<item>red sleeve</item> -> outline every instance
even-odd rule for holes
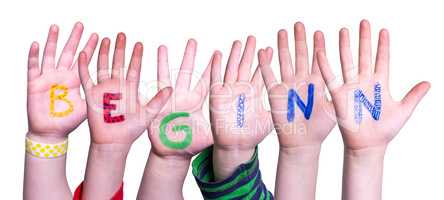
[[[83,189],[83,181],[76,189],[74,193],[73,200],[81,200],[82,193]],[[115,193],[111,199],[112,200],[123,200],[123,182],[120,187],[116,193]]]

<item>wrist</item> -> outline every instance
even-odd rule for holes
[[[127,144],[100,144],[92,142],[90,145],[90,156],[93,156],[94,159],[97,159],[97,161],[119,161],[126,160],[128,154],[131,147],[131,145]]]
[[[385,145],[383,146],[379,146],[356,149],[350,149],[346,148],[344,154],[343,197],[343,199],[381,199],[384,158],[386,147]]]
[[[41,133],[37,133],[30,131],[27,132],[26,137],[32,140],[32,141],[44,143],[50,144],[63,142],[64,141],[68,139],[68,136],[59,136],[65,134]]]
[[[319,159],[321,144],[317,145],[305,145],[290,147],[281,145],[279,151],[279,155],[276,178],[275,193],[276,199],[298,199],[315,199],[316,189],[316,183],[318,171]],[[287,188],[293,188],[290,190]]]
[[[222,180],[230,176],[236,169],[240,165],[246,163],[250,161],[255,151],[255,147],[251,148],[229,147],[230,148],[225,147],[225,148],[214,145],[213,148],[213,167],[214,173],[216,180]]]
[[[130,145],[126,144],[103,144],[91,143],[89,152],[84,184],[84,193],[82,194],[82,198],[87,199],[106,199],[113,195],[121,185],[123,180],[127,155],[130,149]]]
[[[140,187],[138,195],[138,199],[183,199],[182,192],[183,184],[185,180],[189,166],[190,162],[190,158],[185,157],[181,156],[161,156],[157,154],[151,149],[149,156],[148,161],[146,165],[143,177]]]
[[[387,146],[385,145],[381,145],[383,146],[377,146],[369,147],[358,149],[353,149],[345,147],[344,152],[345,157],[355,161],[375,160],[383,160],[384,158]]]
[[[315,160],[316,164],[319,158],[321,147],[321,145],[306,145],[302,146],[290,147],[280,146],[279,149],[279,155],[281,159],[288,163],[311,163]]]
[[[153,151],[150,151],[147,168],[148,167],[153,176],[157,176],[157,177],[169,180],[174,179],[184,179],[188,170],[191,159],[187,157],[181,156],[162,156],[157,154]]]
[[[91,143],[89,152],[88,159],[86,174],[86,183],[90,177],[99,177],[99,179],[104,178],[108,176],[116,182],[120,183],[123,178],[127,156],[130,149],[129,145],[123,144],[99,144]]]

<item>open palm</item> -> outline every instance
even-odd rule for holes
[[[389,90],[389,34],[387,30],[382,29],[379,34],[378,47],[375,66],[375,71],[373,68],[371,51],[371,36],[370,25],[368,21],[363,20],[360,25],[359,59],[358,70],[354,67],[351,54],[348,30],[344,28],[340,32],[340,54],[344,84],[339,84],[330,67],[327,60],[325,49],[321,50],[317,57],[322,74],[332,97],[338,121],[346,147],[350,149],[361,149],[369,147],[384,146],[388,144],[397,134],[406,122],[419,102],[426,93],[430,87],[430,83],[422,82],[413,87],[407,95],[399,102],[392,99]]]
[[[190,85],[192,77],[196,52],[197,44],[195,40],[192,39],[188,41],[174,91],[166,104],[148,128],[149,136],[154,152],[161,156],[181,156],[190,157],[198,153],[213,143],[212,136],[208,121],[203,117],[202,108],[208,94],[209,86],[210,65],[208,65],[196,87],[190,91]],[[167,50],[165,46],[158,47],[158,90],[171,85],[169,70]]]
[[[166,88],[158,93],[148,104],[144,105],[139,101],[138,88],[139,84],[143,47],[141,43],[136,43],[134,47],[126,78],[124,78],[124,65],[126,38],[123,33],[119,33],[116,40],[113,62],[112,72],[110,77],[108,66],[110,40],[107,38],[103,39],[100,47],[97,68],[97,76],[98,84],[95,86],[90,77],[86,60],[86,55],[82,52],[79,57],[80,72],[80,76],[83,88],[84,88],[88,106],[88,120],[91,132],[92,142],[98,144],[131,144],[143,133],[147,126],[167,100],[171,92],[171,88]],[[108,110],[105,107],[113,107]]]
[[[250,81],[250,72],[255,53],[255,48],[256,42],[254,36],[249,36],[241,59],[240,57],[242,44],[238,41],[234,41],[227,65],[223,82],[221,76],[221,53],[216,51],[213,58],[211,73],[210,110],[210,114],[215,144],[222,148],[229,148],[234,146],[245,148],[253,148],[265,138],[272,129],[272,125],[270,113],[264,109],[262,100],[263,82],[259,66]]]
[[[80,95],[80,83],[78,73],[78,65],[76,61],[73,65],[74,58],[83,30],[83,25],[80,23],[76,23],[56,65],[55,60],[59,28],[55,25],[51,26],[49,32],[47,41],[44,52],[41,68],[39,66],[39,45],[35,41],[30,48],[28,64],[28,95],[27,99],[29,128],[31,133],[39,135],[45,135],[55,137],[65,137],[81,123],[86,119],[86,106],[85,102]],[[85,53],[85,62],[89,62],[97,44],[98,38],[97,34],[92,34],[83,50]]]
[[[278,36],[278,48],[280,68],[282,82],[278,84],[270,66],[272,55],[272,49],[268,48],[265,50],[259,50],[259,60],[265,83],[268,89],[268,93],[274,125],[278,134],[279,140],[281,147],[294,147],[310,145],[320,145],[335,125],[334,112],[333,105],[327,98],[325,94],[325,85],[320,72],[315,56],[318,49],[323,48],[324,44],[323,36],[319,32],[315,33],[314,40],[314,56],[311,73],[309,71],[309,62],[304,25],[299,22],[295,24],[295,51],[296,53],[295,72],[293,72],[293,66],[288,44],[288,38],[286,30],[279,31]],[[295,102],[290,102],[296,100],[290,98],[291,91],[297,93],[305,106],[305,110],[299,108]],[[312,100],[308,99],[311,94]]]

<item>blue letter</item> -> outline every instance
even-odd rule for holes
[[[288,122],[292,122],[294,120],[295,116],[295,102],[297,105],[304,114],[305,119],[309,119],[311,115],[313,107],[314,101],[314,86],[311,82],[308,86],[308,90],[307,103],[305,105],[301,98],[294,89],[290,89],[288,93],[288,107],[287,118]]]
[[[360,89],[355,90],[354,95],[354,103],[355,121],[359,124],[362,120],[362,104],[371,114],[373,119],[375,120],[379,120],[380,118],[382,105],[381,90],[381,86],[378,82],[374,87],[374,104],[371,103],[364,94],[362,90]]]

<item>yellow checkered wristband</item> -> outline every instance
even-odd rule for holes
[[[64,140],[63,142],[55,144],[50,144],[40,143],[32,140],[27,137],[26,140],[26,152],[34,156],[41,158],[45,158],[47,159],[60,157],[66,154],[68,146],[68,140]]]

